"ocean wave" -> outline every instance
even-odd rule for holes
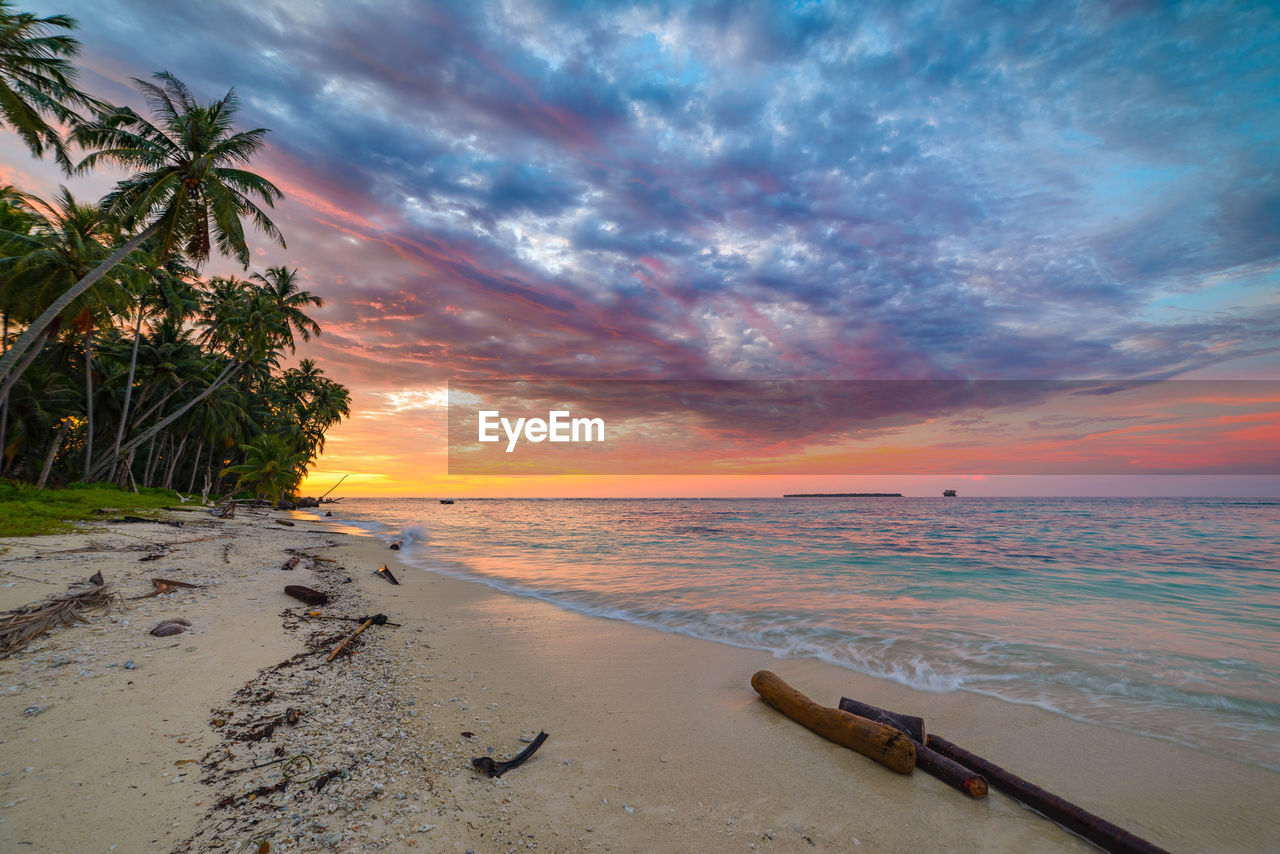
[[[1267,596],[1203,565],[1207,554],[1242,552],[1241,567],[1251,573],[1261,566],[1250,545],[1276,522],[1218,513],[1209,523],[1194,522],[1204,503],[1180,518],[1169,503],[1101,502],[1086,512],[1065,503],[1009,502],[969,510],[979,517],[942,534],[924,509],[916,519],[900,506],[892,518],[872,518],[834,530],[811,519],[780,518],[768,502],[743,502],[712,514],[692,503],[551,502],[496,501],[482,513],[433,518],[431,533],[418,524],[401,525],[406,563],[575,612],[790,658],[810,658],[928,693],[973,692],[1083,720],[1229,754],[1264,767],[1280,766],[1280,707],[1271,673],[1275,646],[1255,623],[1266,618]],[[381,517],[392,523],[423,518],[422,505],[402,502]]]

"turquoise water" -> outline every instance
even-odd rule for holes
[[[409,535],[403,557],[410,563],[593,614],[787,656],[813,657],[930,692],[971,691],[1233,755],[1280,771],[1280,502],[1268,499],[918,499],[464,500],[450,506],[419,499],[348,499],[332,507],[336,518],[387,539]]]

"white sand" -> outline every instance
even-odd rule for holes
[[[998,793],[976,802],[921,772],[902,777],[804,730],[761,703],[748,686],[752,672],[769,668],[816,700],[834,705],[842,694],[926,718],[930,729],[1174,852],[1276,851],[1280,846],[1280,774],[1158,741],[971,694],[929,695],[813,661],[789,660],[582,615],[403,565],[376,539],[306,533],[327,525],[299,515],[296,529],[245,519],[205,528],[208,517],[188,512],[186,528],[130,524],[94,533],[9,541],[0,561],[1,609],[32,602],[98,570],[128,596],[146,592],[152,576],[212,585],[187,595],[130,602],[129,610],[54,632],[0,666],[0,851],[167,851],[195,830],[216,791],[181,774],[218,741],[209,714],[259,671],[300,651],[299,638],[283,630],[279,613],[297,604],[280,593],[284,583],[309,583],[305,575],[280,571],[284,548],[342,543],[322,553],[340,560],[371,604],[405,626],[370,630],[367,640],[397,661],[398,687],[422,714],[401,721],[421,770],[390,783],[379,823],[351,818],[336,850],[359,850],[375,831],[388,850],[559,851],[1088,851],[1091,847]],[[512,756],[541,728],[551,737],[531,761],[494,782],[471,771],[468,756]],[[140,552],[53,553],[94,543],[107,546],[200,539],[155,562],[139,563]],[[159,619],[181,615],[194,622],[192,633],[160,639],[145,634]],[[393,822],[397,786],[422,817]],[[404,582],[397,588],[370,575],[385,561]],[[331,666],[360,667],[359,656]],[[22,710],[47,705],[37,717]]]

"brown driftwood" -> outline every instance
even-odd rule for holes
[[[923,718],[893,712],[879,707],[846,697],[841,697],[838,707],[847,712],[894,728],[906,734],[919,743],[925,743],[925,730]]]
[[[173,593],[179,588],[186,589],[198,589],[205,585],[194,584],[162,578],[154,578],[150,580],[154,589],[149,593],[130,598],[135,599],[149,598],[164,594]]]
[[[910,739],[898,730],[838,709],[820,706],[769,671],[759,671],[752,677],[751,685],[765,702],[796,722],[829,740],[853,750],[899,773],[910,773],[916,762],[915,750]]]
[[[400,550],[403,544],[403,539],[398,539],[389,545],[389,550]]]
[[[161,524],[173,527],[183,527],[183,522],[175,520],[167,520],[155,518],[148,518],[129,515],[122,517],[104,520],[106,522],[114,524],[144,523]]]
[[[324,605],[328,603],[329,599],[328,595],[320,591],[300,585],[289,585],[284,588],[284,592],[288,595],[305,603],[311,605]]]
[[[524,763],[535,753],[548,738],[548,734],[541,730],[537,737],[523,750],[510,760],[499,762],[487,756],[474,757],[471,761],[474,768],[490,777],[499,777],[508,771]]]
[[[1073,804],[938,736],[929,734],[927,746],[949,758],[980,773],[987,778],[994,787],[1104,850],[1116,854],[1169,854],[1165,850]]]
[[[324,502],[325,498],[331,493],[350,475],[344,474],[342,478],[323,494],[318,499],[319,502]],[[335,501],[341,499],[334,499]]]
[[[285,561],[281,567],[281,571],[291,571],[296,567],[300,559],[298,556],[294,556]]]
[[[927,747],[924,743],[925,736],[924,719],[899,713],[846,697],[841,697],[838,705],[841,710],[881,723],[899,730],[910,737],[916,750],[916,766],[934,777],[976,799],[985,797],[988,793],[988,783],[981,775]]]
[[[386,564],[381,569],[375,572],[375,574],[385,579],[394,585],[399,585],[400,583],[388,567]]]
[[[913,740],[916,753],[917,767],[948,785],[961,791],[975,799],[981,799],[988,795],[988,781],[980,774],[927,746]]]
[[[388,621],[386,614],[379,614],[367,618],[354,633],[347,638],[336,648],[329,655],[325,661],[329,662],[335,659],[342,651],[365,631],[370,625],[385,625]]]
[[[334,621],[346,621],[350,622],[361,623],[369,619],[375,619],[375,625],[384,625],[392,627],[401,627],[401,624],[388,620],[378,622],[377,617],[367,617],[365,616],[355,617],[332,615],[324,615],[317,611],[302,615],[310,619],[320,619]]]
[[[274,519],[273,521],[277,524],[284,526],[290,527],[294,527],[295,523],[291,521],[283,519]]]

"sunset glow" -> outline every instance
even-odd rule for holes
[[[791,442],[750,433],[723,458],[702,422],[671,420],[649,427],[681,441],[652,443],[653,465],[701,458],[703,471],[659,475],[449,476],[446,405],[450,380],[1280,379],[1280,193],[1275,170],[1280,29],[1274,8],[1189,6],[1182,14],[1136,6],[1053,5],[1027,17],[994,4],[677,4],[673,6],[413,3],[360,9],[280,2],[173,4],[58,2],[27,3],[37,13],[67,12],[84,21],[83,85],[105,98],[142,108],[129,79],[172,67],[204,98],[238,89],[244,125],[272,129],[259,169],[286,193],[274,216],[289,248],[253,241],[255,269],[288,262],[327,304],[315,314],[325,333],[298,350],[352,390],[352,418],[334,430],[302,491],[317,495],[347,475],[337,494],[454,496],[771,495],[813,487],[936,494],[965,474],[994,476],[961,485],[989,494],[1280,494],[1275,468],[1280,432],[1276,395],[1223,392],[1197,412],[1163,409],[1160,401],[1090,415],[1100,419],[1084,456],[1078,426],[1022,414],[936,412],[874,445],[852,445],[845,427]],[[9,133],[0,134],[0,178],[46,193],[68,180]],[[77,180],[85,198],[120,177],[104,172]],[[1180,474],[1127,480],[1074,477],[1164,469]],[[1027,456],[1061,462],[1031,473],[1017,463]],[[241,271],[216,259],[205,273]]]

